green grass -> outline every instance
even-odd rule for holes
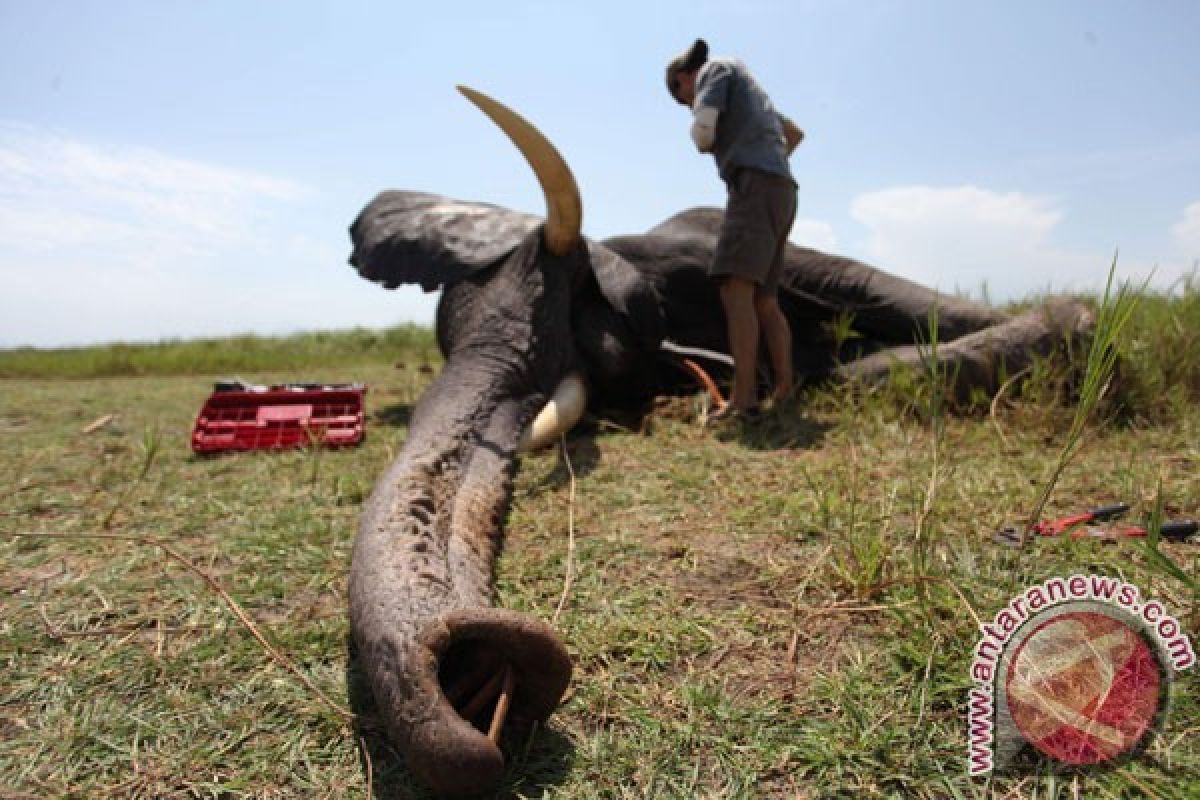
[[[23,378],[88,378],[154,375],[187,375],[331,368],[377,363],[399,354],[423,364],[439,361],[433,335],[429,329],[408,325],[378,331],[363,329],[341,332],[306,333],[275,337],[247,335],[224,339],[184,341],[174,340],[139,344],[117,343],[99,347],[52,349],[23,348],[0,351],[0,379]]]
[[[572,515],[575,575],[558,624],[576,665],[571,690],[545,732],[531,742],[511,743],[514,765],[502,797],[1188,797],[1200,780],[1200,682],[1194,669],[1179,677],[1168,724],[1143,758],[1104,773],[1042,773],[984,783],[966,778],[965,698],[977,616],[989,618],[1018,591],[1051,575],[1091,570],[1120,576],[1163,601],[1194,637],[1200,630],[1200,604],[1187,580],[1197,575],[1197,545],[1038,541],[1021,550],[998,547],[990,534],[1031,514],[1076,415],[1060,366],[1046,364],[997,403],[995,413],[944,414],[932,401],[937,376],[915,376],[906,398],[821,387],[752,427],[701,428],[698,398],[663,403],[638,434],[597,425],[568,440],[575,486],[557,451],[523,457],[497,575],[498,603],[551,619],[563,590]],[[273,372],[165,357],[138,361],[150,376],[85,378],[78,364],[104,364],[107,350],[44,362],[38,372],[77,380],[6,379],[0,387],[0,797],[365,797],[368,762],[378,797],[424,797],[380,735],[348,654],[345,588],[355,521],[372,483],[404,442],[406,413],[432,376],[422,365],[436,362],[429,334],[416,332],[412,341],[345,360],[319,358]],[[1050,494],[1045,513],[1053,516],[1123,498],[1134,505],[1133,518],[1200,514],[1200,359],[1185,359],[1200,327],[1200,306],[1191,287],[1179,297],[1142,296],[1121,343],[1120,382],[1104,396]],[[195,458],[187,434],[214,377],[234,370],[248,381],[362,381],[369,384],[369,439],[358,449]],[[220,583],[269,640],[337,706],[333,708],[269,655],[206,582],[150,543],[160,539]],[[244,351],[238,342],[203,345],[213,351]],[[112,421],[87,434],[89,423],[111,414]],[[62,533],[80,538],[44,538],[16,533]],[[318,352],[349,352],[337,342]]]

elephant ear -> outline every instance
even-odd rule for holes
[[[512,252],[523,239],[543,221],[538,217],[483,203],[462,202],[434,194],[404,191],[383,191],[361,211],[349,229],[354,248],[349,260],[362,277],[392,289],[402,284],[419,284],[427,292],[499,261]]]
[[[652,281],[631,263],[604,244],[588,240],[589,255],[593,274],[601,294],[634,336],[641,348],[652,351],[657,349],[665,335],[665,321],[662,310],[662,299]]]

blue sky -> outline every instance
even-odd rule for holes
[[[1120,275],[1165,287],[1195,267],[1200,249],[1200,3],[889,1],[583,3],[48,2],[0,0],[0,347],[62,345],[251,332],[266,333],[431,321],[436,297],[412,288],[389,292],[359,279],[348,265],[347,225],[377,190],[414,188],[541,213],[541,197],[532,176],[506,139],[452,88],[465,82],[519,110],[553,140],[572,166],[583,194],[586,232],[596,237],[639,232],[686,206],[724,204],[711,159],[695,154],[687,134],[689,118],[663,90],[663,66],[696,36],[706,37],[714,54],[740,56],[808,137],[791,161],[801,189],[793,241],[856,257],[921,282],[1002,300],[1051,289],[1100,288],[1116,250]]]

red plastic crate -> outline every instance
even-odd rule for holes
[[[367,388],[360,384],[330,385],[283,385],[260,387],[235,382],[218,384],[199,413],[191,437],[192,450],[198,453],[303,447],[317,444],[332,447],[357,445],[365,436],[364,398]]]

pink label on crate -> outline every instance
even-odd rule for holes
[[[309,404],[288,404],[284,405],[271,405],[258,407],[256,421],[260,424],[265,424],[271,422],[284,422],[308,420],[312,415],[313,406]]]

